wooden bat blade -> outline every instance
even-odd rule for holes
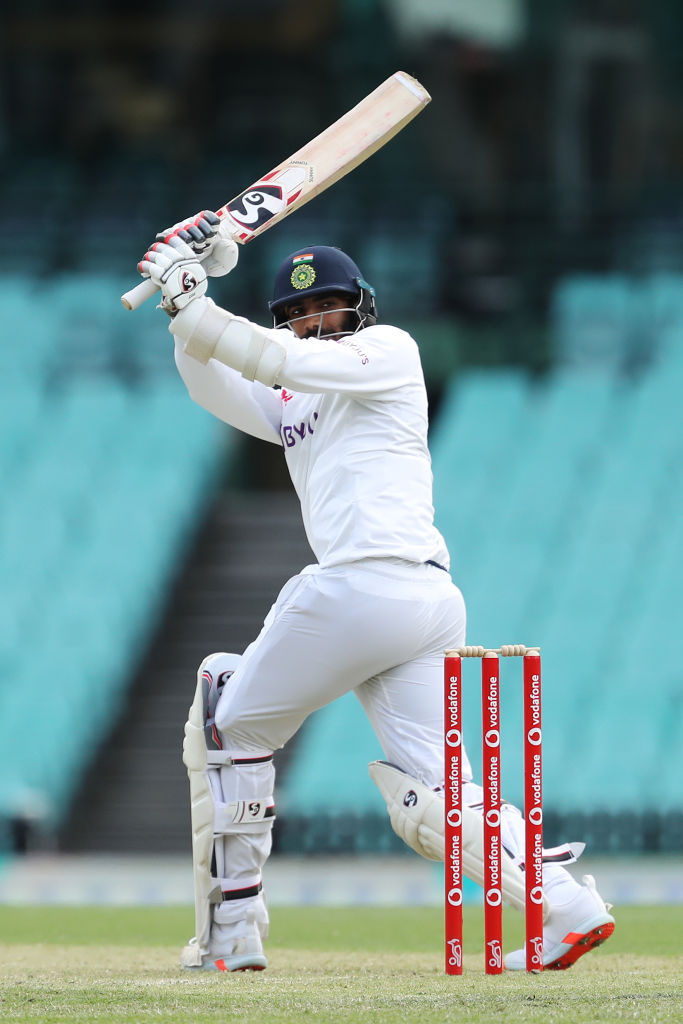
[[[431,98],[425,89],[413,78],[402,72],[397,72],[332,125],[273,170],[217,211],[218,215],[229,220],[231,232],[237,241],[245,244],[298,209],[358,166],[389,141],[425,107]]]
[[[430,101],[431,97],[418,81],[404,72],[396,72],[338,120],[286,160],[218,210],[217,214],[228,223],[230,232],[237,242],[245,244],[287,217],[362,163],[403,129]],[[155,292],[156,288],[150,280],[145,280],[120,298],[126,309],[135,309]]]

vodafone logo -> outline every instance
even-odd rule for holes
[[[453,828],[457,828],[461,826],[462,820],[462,815],[460,810],[456,809],[452,809],[447,812],[446,820],[448,825]]]
[[[448,891],[447,898],[449,905],[454,907],[458,907],[462,905],[463,897],[463,892],[461,888],[453,888]]]
[[[502,892],[498,889],[489,889],[486,893],[486,902],[489,907],[497,907],[501,905],[502,901]]]
[[[528,820],[531,824],[536,825],[540,825],[543,820],[543,812],[541,807],[537,807],[531,809],[528,814]]]
[[[527,736],[527,742],[533,746],[540,746],[542,741],[542,737],[541,728],[535,727],[528,731]]]
[[[495,809],[491,809],[486,812],[485,820],[487,825],[491,828],[496,828],[500,826],[501,822],[501,814],[499,810]]]
[[[537,905],[542,904],[543,900],[543,892],[541,886],[534,886],[529,895],[530,901]]]
[[[499,730],[491,729],[486,732],[484,737],[484,741],[487,746],[492,747],[497,747],[500,743],[500,735]]]
[[[461,735],[461,731],[457,729],[450,729],[446,734],[446,744],[450,747],[455,747],[460,746],[462,742]]]

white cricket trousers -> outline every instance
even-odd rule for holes
[[[333,568],[308,567],[286,583],[270,611],[256,640],[248,647],[218,702],[215,718],[227,751],[235,755],[271,752],[285,745],[310,713],[352,690],[356,693],[374,729],[386,759],[432,788],[443,784],[443,651],[465,643],[466,612],[463,597],[448,573],[434,566],[395,559],[367,559]],[[466,779],[472,777],[468,764],[463,765]]]
[[[309,714],[353,689],[366,712],[387,760],[431,788],[443,785],[443,651],[464,644],[466,615],[463,597],[446,572],[433,566],[380,558],[329,569],[310,567],[286,583],[256,640],[248,647],[219,699],[215,716],[226,753],[249,763],[220,768],[220,784],[214,780],[215,799],[227,806],[259,806],[273,800],[274,772],[271,754],[287,743]],[[271,848],[271,830],[265,823],[252,831],[238,823],[215,841],[216,866],[224,901],[215,908],[210,941],[214,955],[230,952],[235,935],[241,935],[250,912],[258,915],[261,936],[267,935],[268,915],[261,893],[261,872]],[[544,867],[544,884],[556,902],[574,896],[578,885],[561,865],[549,864]],[[506,804],[503,844],[522,860],[524,855],[524,825],[520,811]],[[473,783],[469,761],[463,755],[463,778],[468,784],[466,803],[481,806],[481,788]],[[220,674],[221,654],[206,660]]]

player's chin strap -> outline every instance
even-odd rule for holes
[[[398,836],[409,846],[426,859],[444,861],[444,800],[442,794],[429,788],[398,768],[384,761],[375,761],[369,764],[369,772],[386,802],[392,827]],[[462,819],[463,847],[463,873],[479,885],[484,885],[483,819],[481,814],[465,804]],[[524,914],[526,897],[525,875],[517,861],[504,854],[501,859],[502,890],[504,900]],[[544,852],[544,859],[557,863],[573,863],[583,850],[584,844],[576,843]],[[544,896],[544,920],[549,915],[549,904]]]

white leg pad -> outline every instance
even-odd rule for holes
[[[385,800],[392,826],[397,835],[421,856],[434,861],[443,861],[445,854],[444,798],[442,793],[431,789],[394,766],[381,761],[374,761],[369,766],[370,774]],[[463,873],[479,885],[484,884],[483,816],[464,804],[462,823],[463,847]],[[501,858],[501,882],[504,901],[523,913],[525,909],[526,888],[524,871],[504,853]],[[548,903],[544,896],[544,916],[548,915]]]
[[[207,714],[208,684],[204,671],[207,658],[199,667],[195,694],[184,730],[183,761],[187,769],[189,779],[195,907],[195,940],[182,951],[181,962],[186,966],[201,966],[202,957],[208,954],[213,905],[221,900],[219,882],[212,874],[212,865],[214,845],[214,802],[207,769],[208,756],[205,732]],[[238,664],[238,656],[235,657],[234,667]]]
[[[245,882],[245,863],[239,863],[240,879],[224,878],[230,873],[224,837],[235,836],[237,860],[244,861],[241,838],[257,832],[252,841],[269,851],[274,812],[273,795],[259,795],[261,789],[272,789],[272,754],[256,757],[253,765],[249,756],[239,757],[223,750],[221,738],[216,731],[213,718],[220,690],[240,662],[240,655],[220,654],[207,657],[199,668],[195,694],[186,725],[183,746],[183,761],[189,774],[195,907],[195,937],[181,953],[181,963],[187,967],[199,967],[211,951],[211,929],[216,917],[218,921],[239,911],[224,906],[224,889],[260,891],[260,864],[255,866],[250,878]],[[265,906],[260,896],[255,902],[264,910],[258,914],[260,932],[267,921]],[[234,778],[241,774],[243,778],[237,783]]]
[[[209,942],[212,919],[212,907],[221,900],[219,880],[212,876],[211,872],[214,845],[213,826],[213,801],[206,771],[188,770],[190,794],[195,911],[195,941],[184,949],[181,955],[181,963],[188,967],[201,965],[203,956],[209,953]]]

